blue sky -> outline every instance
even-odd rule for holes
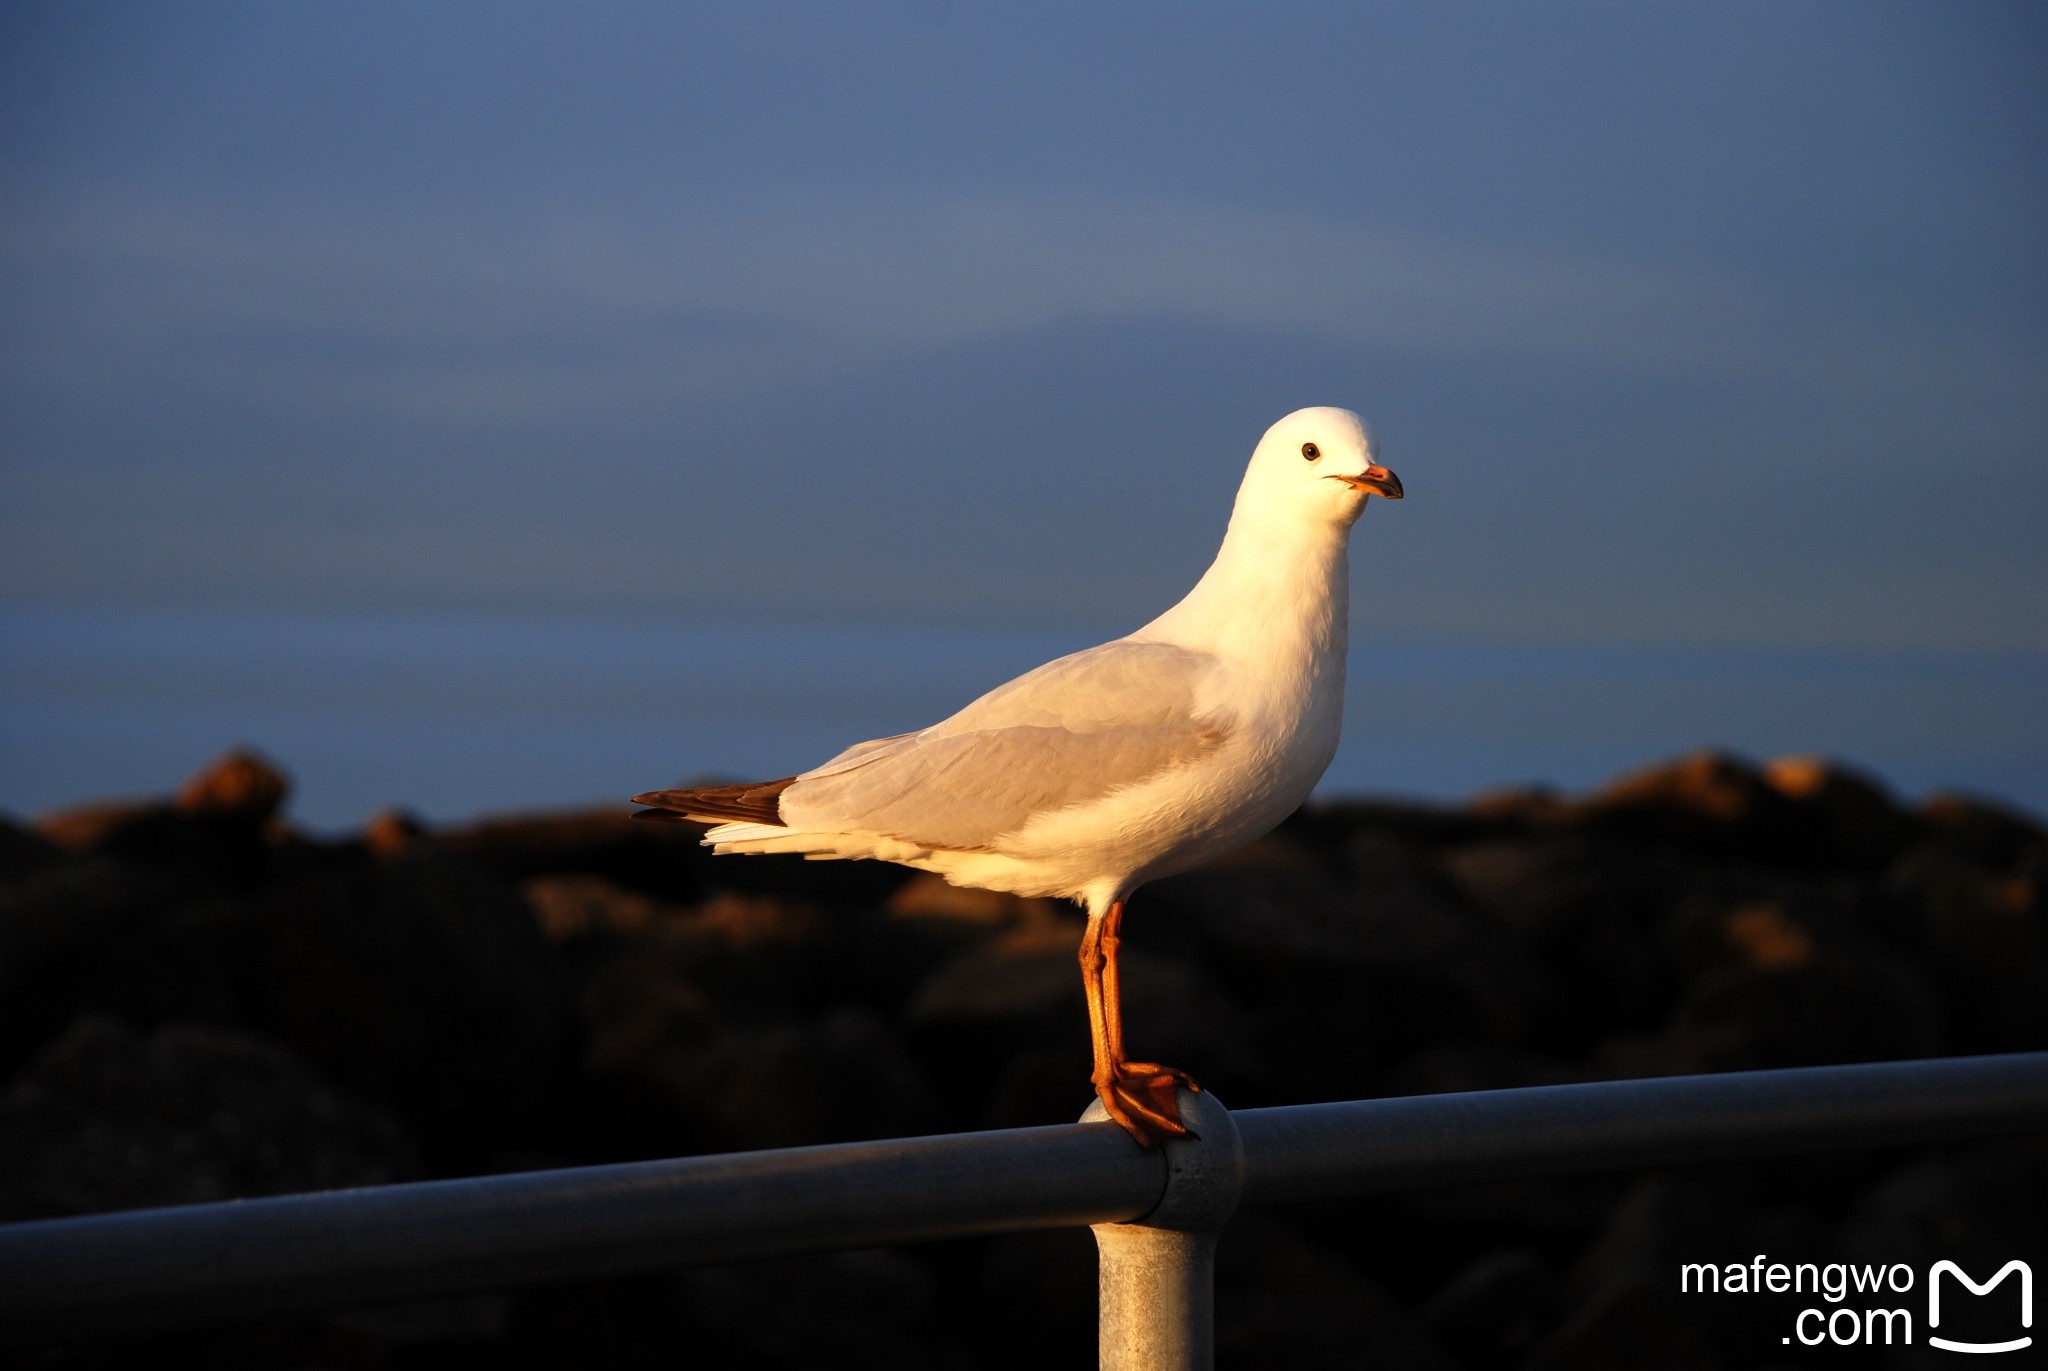
[[[1211,555],[1242,463],[1266,423],[1300,404],[1342,403],[1372,418],[1411,498],[1370,511],[1356,545],[1359,641],[2048,653],[2048,252],[2048,10],[2029,4],[998,6],[917,1],[893,5],[10,4],[0,23],[0,605],[94,609],[950,627],[1086,636],[1125,631],[1175,599]]]
[[[1243,456],[1267,421],[1304,402],[1366,411],[1418,498],[1368,525],[1363,561],[1393,630],[1453,636],[2042,648],[2048,398],[2047,20],[2032,6],[1382,7],[572,6],[11,6],[6,62],[5,593],[17,600],[908,618],[998,613],[1116,623],[1148,614],[1200,569]]]

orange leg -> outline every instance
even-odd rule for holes
[[[1176,1093],[1179,1088],[1200,1089],[1182,1072],[1150,1063],[1130,1063],[1123,1056],[1120,986],[1117,959],[1123,902],[1118,900],[1099,916],[1091,912],[1080,950],[1094,1053],[1093,1084],[1108,1113],[1146,1149],[1156,1148],[1164,1137],[1192,1135],[1180,1119]]]

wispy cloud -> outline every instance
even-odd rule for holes
[[[714,194],[628,215],[557,209],[511,214],[337,207],[256,210],[87,198],[14,218],[3,257],[26,313],[7,331],[13,363],[38,371],[126,364],[240,375],[252,368],[311,399],[471,414],[479,407],[573,407],[645,392],[686,398],[789,386],[915,352],[1075,322],[1162,318],[1401,349],[1501,352],[1627,364],[1703,365],[1741,320],[1727,290],[1655,274],[1425,241],[1364,226],[1158,202],[962,193],[817,193],[774,200]],[[37,316],[38,283],[62,282],[61,302]]]
[[[0,390],[16,438],[0,456],[0,501],[13,515],[0,582],[56,595],[115,596],[202,585],[207,595],[402,600],[413,594],[606,602],[645,565],[677,566],[676,515],[565,506],[586,435],[651,459],[617,458],[613,489],[661,490],[693,519],[692,591],[772,601],[772,577],[925,612],[970,595],[934,564],[978,557],[975,597],[1098,613],[1087,550],[1128,535],[1110,520],[1074,534],[1073,567],[942,539],[878,487],[861,493],[865,523],[841,528],[846,492],[782,499],[773,526],[808,516],[813,558],[733,576],[744,493],[698,463],[683,490],[665,474],[667,434],[740,431],[757,403],[912,375],[947,353],[1055,350],[1095,325],[1177,326],[1245,348],[1416,356],[1485,422],[1439,424],[1437,523],[1422,500],[1374,536],[1400,540],[1411,626],[1446,624],[1496,637],[1694,634],[1715,639],[2039,646],[2039,618],[2011,592],[2039,562],[2023,509],[2041,490],[2031,462],[2048,383],[2038,343],[1951,337],[1872,307],[1850,328],[1815,303],[1724,280],[1413,236],[1331,217],[1073,194],[796,190],[773,198],[708,189],[669,200],[473,209],[213,200],[110,191],[0,210]],[[1500,455],[1537,427],[1546,386],[1574,397],[1541,438],[1569,478],[1530,488]],[[890,423],[848,431],[837,414],[807,423],[878,451],[897,441]],[[1524,389],[1487,397],[1473,378],[1519,377]],[[1919,498],[1938,467],[1946,487],[1938,517]],[[1724,532],[1702,524],[1707,498],[1722,502]],[[898,546],[913,528],[923,561]]]
[[[0,260],[14,283],[15,322],[0,333],[17,376],[180,372],[202,383],[260,379],[306,403],[384,407],[414,419],[568,415],[586,407],[759,394],[850,374],[915,353],[1079,322],[1164,319],[1402,351],[1520,356],[1555,362],[1864,385],[1936,376],[2023,387],[2048,373],[2039,348],[1916,337],[1908,320],[1889,335],[1837,326],[1737,283],[1420,238],[1360,223],[1148,200],[963,192],[809,192],[767,197],[707,191],[636,208],[258,207],[87,196],[12,214]]]

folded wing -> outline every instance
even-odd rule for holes
[[[980,850],[1043,813],[1085,804],[1174,767],[1191,763],[1225,742],[1233,722],[1226,714],[1203,708],[1204,686],[1220,667],[1214,657],[1168,644],[1121,640],[1053,661],[985,695],[955,715],[921,732],[857,745],[789,784],[777,797],[780,823],[805,831],[879,833],[934,849]]]

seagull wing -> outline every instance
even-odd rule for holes
[[[1093,801],[1214,750],[1231,733],[1232,717],[1202,704],[1220,693],[1203,687],[1222,667],[1213,656],[1169,644],[1123,639],[1056,660],[993,690],[953,716],[921,732],[857,745],[791,783],[779,798],[782,824],[810,831],[878,833],[937,849],[980,850],[1041,814]]]

